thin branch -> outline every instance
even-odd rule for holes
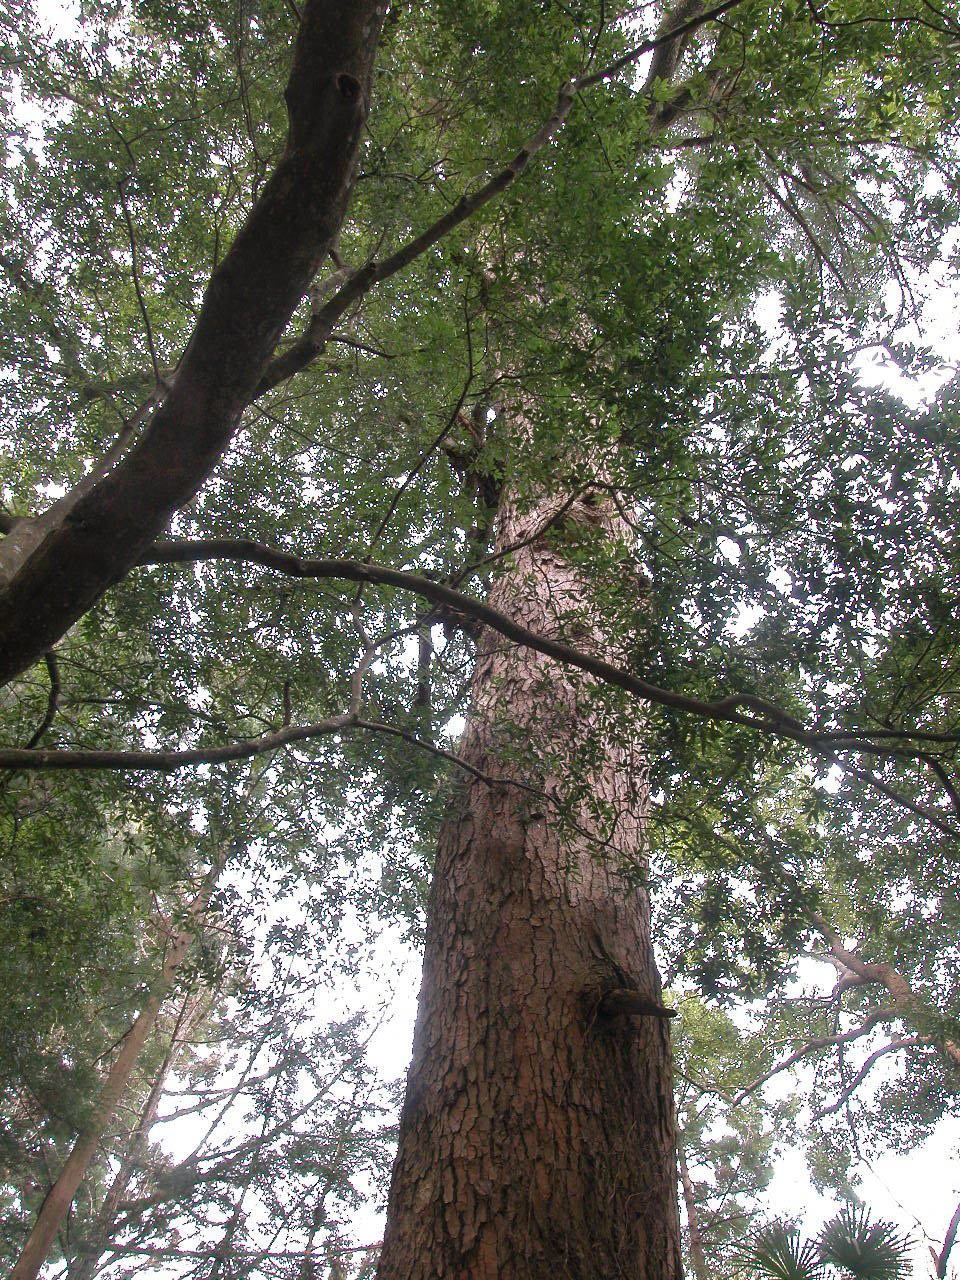
[[[947,794],[955,812],[960,816],[960,795],[940,762],[934,757],[926,753],[919,753],[919,757],[931,770],[937,777]]]
[[[731,1106],[736,1107],[765,1083],[776,1075],[821,1049],[849,1043],[864,1036],[880,1022],[898,1016],[894,1007],[880,1006],[873,1010],[855,1027],[847,1031],[828,1036],[818,1037],[808,1041],[743,1088],[734,1097]]]
[[[541,799],[551,798],[544,791],[513,779],[488,775],[462,758],[396,725],[361,718],[357,711],[313,723],[288,727],[256,738],[216,747],[143,751],[0,749],[0,767],[27,767],[40,770],[122,769],[134,771],[173,771],[193,765],[224,763],[268,753],[291,744],[352,729],[359,729],[397,737],[433,755],[450,762],[491,786],[511,786],[527,791]],[[377,649],[374,645],[367,652],[358,672],[362,674]]]
[[[842,273],[834,263],[794,201],[778,192],[774,183],[761,179],[762,185],[774,200],[799,227],[812,247],[816,257],[831,273],[846,292],[848,285]]]
[[[155,383],[159,386],[162,382],[159,362],[156,351],[152,327],[140,281],[139,258],[134,227],[126,200],[125,181],[116,183],[122,212],[127,229],[131,255],[131,266],[134,286],[139,307],[144,323],[146,337],[152,364]]]
[[[737,6],[742,0],[725,0],[721,4],[694,16],[643,42],[595,73],[581,77],[575,82],[576,92],[580,92],[612,77],[621,70],[639,60],[639,58],[680,37],[693,32]]]
[[[960,742],[960,734],[915,730],[810,729],[783,709],[758,696],[743,692],[708,701],[656,686],[607,661],[581,651],[564,642],[528,630],[506,614],[447,585],[413,572],[346,558],[303,558],[248,540],[214,539],[186,539],[158,542],[139,560],[140,565],[205,562],[219,560],[256,564],[302,579],[340,578],[347,581],[366,582],[410,591],[448,610],[476,619],[510,640],[582,670],[657,705],[694,713],[707,719],[738,724],[781,736],[811,748],[854,749],[881,755],[886,749],[879,743],[918,742],[952,745]]]
[[[544,519],[528,534],[479,559],[468,564],[450,580],[455,586],[489,565],[502,561],[516,552],[536,542],[561,522],[571,507],[581,498],[586,487],[600,487],[594,480],[590,484],[574,489],[559,507]]]
[[[941,11],[925,0],[925,6],[943,18],[945,25],[941,26],[916,16],[891,17],[886,15],[868,15],[842,21],[832,21],[825,18],[822,9],[818,9],[808,0],[808,5],[817,23],[825,29],[837,30],[853,26],[860,26],[872,23],[894,26],[905,26],[916,25],[930,30],[937,34],[956,38],[960,33],[960,28],[950,25],[949,20]]]
[[[889,1053],[912,1047],[928,1045],[932,1042],[928,1037],[915,1036],[896,1039],[876,1050],[867,1057],[859,1069],[844,1087],[835,1102],[813,1113],[811,1121],[816,1122],[841,1110],[878,1060]]]
[[[874,773],[849,762],[841,764],[834,751],[823,752],[824,757],[839,767],[848,769],[852,774],[890,800],[928,822],[944,834],[954,838],[957,832],[945,822],[942,816],[927,806],[919,804],[887,784]],[[923,754],[915,751],[911,754],[916,758]],[[878,754],[883,749],[878,748],[873,753]],[[873,750],[864,745],[863,750]]]
[[[416,477],[460,420],[461,412],[474,377],[472,339],[468,314],[466,318],[467,372],[458,399],[444,426],[423,452],[420,457],[401,483],[390,502],[388,508],[371,537],[367,549],[367,558],[371,555],[393,516],[404,494]]]
[[[174,771],[191,765],[216,764],[249,758],[295,743],[343,731],[356,723],[352,714],[331,717],[320,722],[280,729],[253,739],[246,739],[222,746],[150,751],[0,749],[0,767],[25,768],[41,770],[119,769],[137,771]]]
[[[415,747],[450,763],[491,787],[510,787],[530,794],[542,803],[553,807],[564,821],[568,822],[572,830],[602,850],[609,844],[609,840],[588,830],[564,814],[562,803],[558,797],[543,789],[510,777],[486,774],[461,756],[448,751],[402,727],[383,722],[371,721],[358,718],[355,722],[356,728],[397,737]]]
[[[491,787],[509,787],[528,793],[541,802],[562,809],[558,799],[546,791],[515,778],[487,774],[465,759],[397,725],[363,719],[360,714],[360,687],[362,678],[376,654],[379,645],[369,643],[351,681],[351,712],[311,724],[289,727],[262,736],[219,747],[147,751],[53,750],[0,749],[0,766],[52,770],[113,769],[168,772],[198,764],[218,764],[265,754],[291,744],[354,729],[396,737],[423,751],[450,763]],[[573,829],[602,846],[604,841],[574,823]]]
[[[382,722],[357,719],[354,724],[358,728],[397,737],[421,750],[453,764],[491,787],[508,786],[528,792],[541,800],[555,802],[548,792],[515,779],[486,774],[461,756],[446,750],[428,741],[401,727]]]
[[[330,342],[346,345],[358,351],[385,359],[392,360],[402,353],[396,352],[389,352],[344,335],[335,334],[331,336]]]
[[[57,712],[61,687],[59,667],[53,651],[48,651],[44,656],[50,679],[50,685],[46,710],[43,721],[26,744],[24,750],[31,750],[36,747],[43,736],[52,725]]]
[[[720,1099],[729,1106],[733,1105],[733,1095],[724,1090],[714,1083],[709,1084],[682,1070],[675,1063],[674,1068],[674,1076],[686,1082],[700,1094],[712,1094]]]
[[[219,560],[258,564],[300,578],[331,578],[390,586],[411,591],[457,615],[471,616],[506,638],[580,670],[653,704],[688,712],[713,721],[736,724],[793,741],[834,760],[838,750],[854,750],[875,755],[894,754],[914,759],[920,752],[894,749],[881,743],[921,741],[953,744],[960,740],[960,735],[911,730],[810,730],[790,714],[766,700],[744,692],[708,701],[656,686],[605,660],[582,652],[567,643],[532,632],[507,615],[448,586],[412,572],[349,559],[304,559],[246,540],[204,540],[173,540],[154,545],[139,564],[192,563]],[[312,726],[304,726],[221,747],[164,752],[0,750],[0,765],[46,769],[103,767],[110,768],[178,769],[188,764],[213,763],[250,757],[294,741],[336,731],[353,723],[361,710],[355,695],[349,714]],[[941,816],[901,795],[871,773],[848,763],[850,771],[888,797],[928,820],[952,839],[957,833],[944,823]]]
[[[110,1244],[109,1251],[111,1258],[126,1255],[143,1256],[153,1258],[184,1258],[213,1259],[216,1255],[215,1247],[204,1249],[189,1249],[178,1245],[169,1247],[153,1246],[148,1247],[123,1244]],[[259,1261],[272,1258],[301,1259],[305,1250],[261,1250],[234,1248],[230,1251],[237,1259],[253,1259]],[[371,1251],[380,1247],[379,1242],[372,1244],[334,1247],[326,1243],[314,1246],[313,1250],[318,1256],[329,1255],[343,1256]]]

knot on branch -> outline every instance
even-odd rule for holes
[[[366,113],[364,86],[358,78],[345,71],[333,71],[318,74],[305,67],[298,67],[295,61],[284,95],[289,121],[288,152],[312,155],[320,153],[325,156],[331,151],[345,155],[352,149]]]
[[[336,78],[335,82],[341,96],[346,102],[351,103],[355,102],[360,98],[361,90],[360,82],[354,77],[345,73],[340,73]]]
[[[483,629],[483,624],[479,619],[472,617],[466,613],[451,606],[438,604],[431,612],[427,620],[428,626],[437,623],[442,627],[444,634],[448,640],[454,639],[457,632],[462,632],[475,642],[478,640]]]

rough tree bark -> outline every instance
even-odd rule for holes
[[[676,1280],[681,1274],[669,1033],[665,1016],[622,1011],[661,1008],[660,983],[651,949],[649,899],[626,881],[617,863],[642,859],[646,795],[642,753],[608,741],[591,768],[592,791],[616,816],[609,831],[591,806],[580,804],[573,823],[560,824],[554,806],[521,786],[472,781],[441,834],[429,908],[423,984],[378,1280],[616,1280]],[[562,785],[563,762],[603,736],[590,721],[589,688],[549,659],[486,630],[480,638],[469,719],[460,753],[482,772],[530,785],[529,761],[516,754],[517,742],[549,743],[553,764],[535,783],[548,795]],[[491,603],[537,631],[554,635],[580,618],[578,642],[602,648],[601,627],[590,616],[585,586],[545,533],[521,549],[492,589]],[[507,505],[499,517],[499,545],[514,545],[549,523],[550,502],[523,516]],[[612,518],[589,492],[566,511],[565,518],[611,526]]]
[[[300,12],[300,25],[285,95],[289,120],[286,148],[274,172],[209,283],[195,329],[169,389],[138,440],[118,461],[108,452],[103,463],[40,517],[16,521],[0,544],[0,685],[39,659],[131,567],[165,527],[172,513],[191,499],[226,450],[288,321],[337,238],[352,190],[357,150],[368,112],[374,59],[386,5],[380,0],[307,0]]]
[[[594,759],[588,787],[597,804],[581,804],[572,824],[530,791],[529,761],[502,749],[505,741],[545,744],[553,764],[536,779],[544,794],[563,790],[563,762],[574,760],[585,740],[602,738],[575,672],[488,629],[481,633],[461,756],[483,775],[503,778],[502,786],[473,780],[441,833],[429,905],[422,987],[377,1280],[678,1280],[682,1277],[670,1040],[651,943],[649,897],[629,884],[620,867],[644,863],[647,794],[642,752],[608,740]],[[579,648],[608,658],[602,623],[591,608],[588,587],[548,534],[558,512],[630,543],[630,533],[599,494],[586,492],[573,504],[551,495],[522,514],[507,495],[497,519],[497,549],[517,548],[487,603],[538,635],[573,639]],[[658,51],[648,82],[673,79],[680,46],[675,40]],[[701,12],[700,0],[681,0],[681,19]]]

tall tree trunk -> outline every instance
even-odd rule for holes
[[[482,634],[461,754],[476,769],[503,781],[472,780],[441,833],[429,908],[422,990],[378,1279],[386,1280],[598,1280],[676,1280],[681,1274],[669,1033],[663,1016],[625,1012],[632,1006],[654,1011],[660,1004],[660,983],[651,948],[649,900],[622,875],[620,863],[643,861],[646,791],[642,753],[607,740],[591,709],[591,689],[542,656]],[[583,581],[542,530],[561,503],[548,502],[523,516],[508,504],[499,517],[499,547],[528,540],[493,587],[490,602],[532,629],[556,635],[578,617],[577,643],[605,647]],[[560,823],[555,806],[531,791],[532,759],[546,750],[552,762],[533,782],[548,795],[562,789],[564,768],[589,746],[597,749],[589,780],[594,803],[578,802],[573,822]],[[615,532],[615,517],[588,493],[563,516]]]

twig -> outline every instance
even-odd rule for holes
[[[39,726],[25,746],[24,750],[31,750],[36,747],[43,736],[53,723],[58,707],[61,684],[58,663],[52,650],[45,653],[44,658],[50,678],[50,685],[46,710],[43,720]]]
[[[152,327],[140,282],[139,259],[134,228],[127,204],[125,190],[125,180],[116,183],[124,220],[127,228],[131,254],[132,276],[139,308],[144,322],[146,337],[156,385],[161,385],[162,381],[159,363],[155,346]]]

